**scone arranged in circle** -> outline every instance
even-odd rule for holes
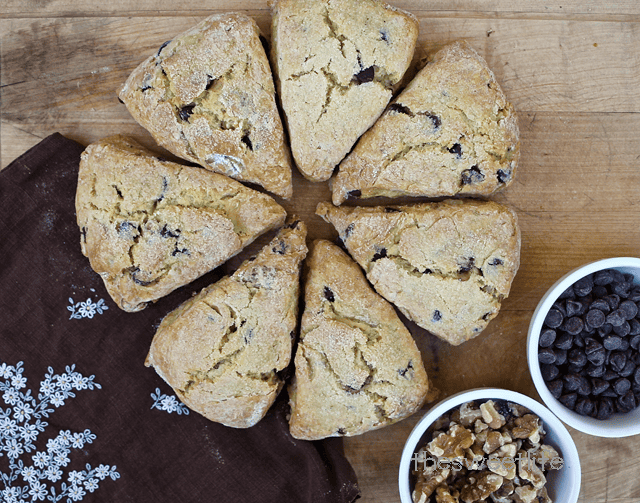
[[[333,201],[337,206],[351,196],[364,198],[378,196],[394,197],[403,195],[418,196],[488,195],[507,185],[513,180],[519,159],[519,132],[516,115],[484,59],[465,42],[456,42],[438,51],[388,108],[372,128],[364,134],[354,149],[340,165],[338,173],[332,182]]]
[[[412,59],[418,33],[418,22],[414,16],[394,8],[378,0],[275,0],[273,4],[272,31],[272,55],[280,99],[288,127],[293,157],[301,173],[311,181],[323,181],[329,179],[335,167],[351,149],[358,139],[378,118],[391,98],[393,89],[401,80]]]
[[[297,439],[313,440],[333,436],[352,436],[388,425],[407,417],[417,411],[425,401],[429,386],[421,355],[411,335],[400,320],[391,305],[372,290],[358,265],[337,246],[327,241],[319,240],[314,243],[305,266],[307,270],[304,295],[305,309],[302,317],[300,338],[295,357],[295,376],[289,388],[291,409],[290,432]]]
[[[77,222],[80,228],[82,253],[89,258],[91,266],[102,278],[110,295],[119,307],[126,311],[139,311],[149,303],[192,281],[226,261],[263,233],[282,224],[286,216],[286,211],[270,197],[251,189],[223,175],[162,160],[129,138],[117,135],[89,145],[81,157],[76,198]]]
[[[258,28],[254,20],[241,13],[227,13],[210,16],[165,44],[132,72],[119,94],[134,119],[150,132],[158,144],[180,157],[241,181],[258,184],[274,194],[286,198],[292,196],[291,164],[288,150],[285,144],[283,126],[276,106],[274,85],[268,60],[261,42]]]
[[[300,266],[306,255],[306,227],[302,221],[296,221],[284,228],[254,259],[244,262],[235,273],[202,290],[163,319],[154,338],[146,361],[174,390],[179,398],[189,407],[213,421],[237,428],[251,427],[262,419],[283,386],[283,380],[280,374],[290,362],[297,321]]]
[[[360,264],[377,292],[398,307],[410,320],[453,345],[457,345],[478,335],[498,313],[503,299],[507,297],[519,266],[520,248],[520,233],[515,212],[498,203],[469,200],[446,200],[442,202],[390,207],[335,207],[328,203],[320,203],[316,212],[335,227],[352,257]]]

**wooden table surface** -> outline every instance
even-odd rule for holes
[[[580,0],[550,1],[514,0],[396,0],[393,4],[412,12],[421,20],[417,57],[455,39],[466,39],[487,61],[519,114],[522,156],[515,183],[494,198],[517,209],[522,232],[521,267],[500,313],[481,336],[454,349],[408,322],[421,350],[432,381],[441,392],[440,398],[455,392],[479,386],[496,386],[516,390],[538,398],[527,370],[525,344],[530,317],[540,297],[562,274],[586,262],[613,256],[640,256],[640,2]],[[50,133],[58,132],[85,145],[111,133],[129,133],[148,146],[155,144],[118,101],[115,93],[133,68],[166,41],[215,11],[243,10],[254,16],[267,36],[269,32],[270,14],[265,0],[213,0],[205,9],[200,1],[182,0],[178,11],[174,0],[109,0],[4,0],[0,1],[1,66],[1,108],[0,152],[2,168]],[[623,439],[602,439],[571,431],[582,459],[581,503],[628,503],[640,501],[639,463],[640,436]],[[345,450],[358,475],[364,503],[400,501],[397,488],[397,465],[404,440],[423,412],[391,427],[344,440]],[[329,199],[328,185],[309,183],[295,172],[294,198],[283,205],[303,217],[310,229],[310,238],[335,238],[334,230],[313,214],[317,202]]]

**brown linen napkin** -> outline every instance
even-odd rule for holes
[[[214,271],[138,313],[121,312],[108,295],[99,276],[91,270],[88,260],[81,254],[79,230],[75,222],[75,194],[81,145],[54,133],[0,172],[0,501],[44,500],[48,501],[177,502],[352,502],[359,494],[355,474],[343,454],[341,438],[307,443],[290,437],[286,417],[289,405],[284,391],[265,418],[255,426],[241,431],[211,422],[180,404],[171,390],[144,362],[152,337],[162,317],[198,290],[218,279],[222,273]]]

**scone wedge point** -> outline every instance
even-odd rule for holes
[[[202,290],[163,319],[152,342],[146,362],[173,388],[177,395],[187,406],[211,420],[231,427],[242,428],[251,427],[261,420],[283,386],[282,372],[290,363],[297,319],[300,268],[307,251],[305,242],[306,228],[302,221],[292,221],[254,258],[243,263],[235,273]]]
[[[411,63],[418,34],[418,21],[413,15],[390,6],[379,0],[274,0],[272,4],[272,59],[279,95],[289,133],[292,153],[297,167],[305,177],[312,181],[325,181],[363,133],[370,128],[383,111]]]
[[[275,89],[268,59],[260,39],[260,32],[254,20],[242,13],[223,13],[212,15],[160,47],[156,54],[149,57],[133,71],[119,92],[119,96],[135,120],[150,132],[158,144],[180,157],[241,181],[260,185],[273,194],[286,198],[292,196],[292,179],[290,155],[284,139],[284,131],[275,100]]]
[[[368,198],[378,196],[395,197],[404,195],[433,197],[461,195],[489,195],[511,183],[514,178],[520,154],[518,122],[513,106],[509,103],[485,60],[465,42],[454,42],[438,51],[385,111],[373,127],[363,135],[354,149],[341,163],[337,174],[332,181],[333,203],[339,205],[350,197]]]
[[[144,148],[131,138],[115,135],[89,145],[81,156],[76,197],[77,224],[80,228],[82,253],[89,258],[91,266],[102,278],[110,295],[121,309],[131,312],[142,310],[149,303],[192,281],[226,261],[262,234],[283,224],[286,217],[286,211],[270,197],[220,174],[163,160]]]
[[[420,326],[453,345],[458,345],[478,335],[498,313],[503,299],[507,297],[520,263],[520,233],[516,213],[506,206],[490,201],[468,200],[447,200],[437,203],[426,203],[402,206],[350,207],[319,203],[317,213],[335,227],[350,254],[360,265],[376,291],[399,308],[403,314]]]
[[[304,289],[305,309],[302,317],[300,337],[295,358],[295,375],[289,389],[291,409],[290,432],[297,439],[314,440],[332,436],[349,436],[356,435],[394,423],[416,412],[426,400],[429,384],[420,353],[410,333],[401,322],[392,306],[371,288],[358,265],[336,245],[324,240],[314,241],[305,265],[306,276]]]

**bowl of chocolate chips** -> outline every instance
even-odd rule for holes
[[[527,349],[528,362],[533,381],[540,396],[549,409],[568,425],[587,434],[603,437],[624,437],[640,433],[640,259],[632,257],[617,257],[593,262],[571,271],[555,283],[542,298],[533,314],[529,327]]]

